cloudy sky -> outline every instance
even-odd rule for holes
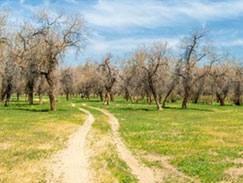
[[[31,14],[37,10],[40,6],[48,6],[54,10],[63,10],[68,13],[80,12],[86,18],[89,27],[92,33],[89,40],[89,43],[84,53],[76,59],[71,50],[65,59],[70,61],[77,60],[82,61],[88,58],[93,59],[102,58],[105,54],[110,53],[121,56],[136,48],[140,44],[144,44],[149,45],[156,41],[168,41],[170,45],[176,47],[183,36],[187,35],[191,30],[208,24],[211,31],[209,36],[214,40],[218,47],[229,51],[237,57],[243,58],[243,0],[37,0],[0,0],[2,6],[11,10],[11,21],[17,24],[24,19],[31,19]]]

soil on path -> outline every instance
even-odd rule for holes
[[[52,159],[55,163],[51,165],[50,169],[51,169],[52,174],[47,180],[47,182],[51,182],[72,183],[89,183],[90,181],[88,169],[88,164],[87,157],[85,153],[85,149],[84,145],[85,143],[86,137],[90,129],[93,122],[94,122],[94,118],[89,111],[79,108],[79,110],[80,110],[87,114],[87,116],[86,120],[82,126],[73,134],[69,137],[67,148],[55,155],[56,156]],[[72,104],[73,108],[76,105]]]
[[[133,174],[138,178],[139,182],[140,183],[152,183],[159,182],[159,180],[155,178],[153,170],[146,167],[139,162],[132,154],[127,148],[121,138],[119,134],[119,123],[117,119],[110,113],[106,110],[94,107],[89,107],[91,108],[99,111],[103,113],[109,117],[109,122],[111,126],[113,134],[114,141],[116,145],[118,153],[121,159],[126,162],[126,164],[130,167],[132,174]]]

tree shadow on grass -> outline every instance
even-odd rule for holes
[[[24,108],[20,108],[16,107],[14,108],[10,108],[7,110],[16,110],[23,111],[36,112],[40,112],[44,113],[53,112],[49,109],[36,109]],[[56,109],[58,110],[54,112],[66,111],[68,110],[62,109]]]
[[[163,110],[171,110],[186,111],[196,111],[209,112],[213,112],[213,110],[208,109],[192,108],[183,109],[179,107],[164,107],[166,108],[162,108],[164,109],[160,111],[163,112]],[[148,111],[146,112],[151,111],[159,111],[155,108],[157,107],[152,108],[136,107],[137,108],[131,107],[126,107],[122,108],[115,108],[117,109],[125,111]]]
[[[169,109],[173,110],[188,111],[200,111],[209,112],[213,112],[213,110],[209,109],[194,108],[188,107],[187,109],[183,109],[180,107],[165,107],[162,109],[168,110],[166,109],[171,110]]]

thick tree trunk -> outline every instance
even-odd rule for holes
[[[185,92],[183,97],[182,108],[183,109],[187,109],[187,104],[190,94],[191,89],[189,84],[185,81],[184,88],[184,92]]]
[[[34,77],[30,79],[27,84],[28,90],[29,104],[32,105],[34,104],[34,84],[35,78]]]
[[[66,93],[66,100],[69,101],[69,93]]]
[[[241,104],[240,98],[241,94],[241,84],[239,80],[236,84],[236,85],[234,93],[234,104],[238,106],[242,105]]]
[[[105,103],[103,104],[108,105],[110,104],[110,92],[107,92],[105,98]]]
[[[3,106],[8,107],[10,102],[12,89],[12,84],[10,84],[12,83],[8,84],[6,91],[6,96],[5,105]]]
[[[194,99],[193,103],[196,104],[197,104],[200,96],[200,93],[198,91],[194,97]]]
[[[29,92],[29,99],[28,97],[29,101],[29,104],[32,105],[34,104],[34,93],[33,92]]]
[[[224,98],[217,92],[216,91],[216,96],[219,102],[220,102],[220,106],[225,106]]]
[[[50,104],[50,108],[52,111],[56,111],[55,103],[54,88],[55,90],[54,86],[54,82],[53,77],[54,77],[52,72],[49,72],[49,73],[45,75],[47,82],[49,86],[49,96]]]

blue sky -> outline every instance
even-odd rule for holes
[[[43,5],[48,6],[54,10],[63,10],[68,13],[80,12],[86,19],[89,27],[92,33],[89,39],[89,43],[83,54],[76,58],[74,52],[70,49],[65,59],[71,62],[75,60],[82,62],[87,59],[96,59],[101,58],[108,53],[120,56],[128,53],[136,48],[140,44],[150,45],[157,41],[168,41],[171,47],[177,47],[179,41],[193,29],[203,26],[207,24],[210,29],[210,37],[220,49],[227,50],[238,58],[243,58],[243,0],[39,0],[0,0],[1,5],[11,10],[11,21],[16,24],[20,23],[23,19],[31,19],[31,14]]]

